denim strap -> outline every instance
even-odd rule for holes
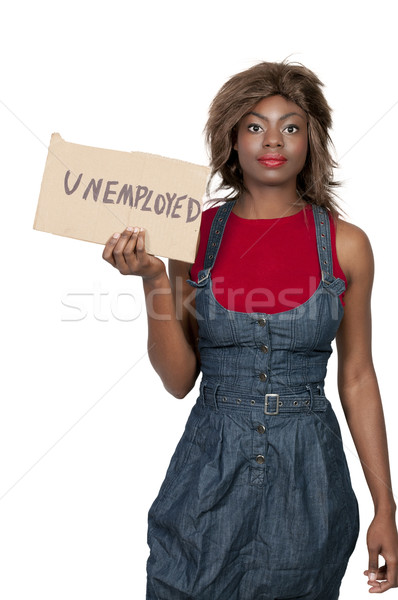
[[[235,203],[235,200],[225,202],[217,211],[213,219],[213,220],[209,235],[204,262],[203,270],[200,271],[198,275],[198,283],[204,282],[208,277],[212,268],[213,268],[220,246],[226,223]]]
[[[315,205],[312,206],[316,230],[317,247],[322,279],[324,285],[333,287],[338,295],[344,291],[345,285],[343,281],[333,275],[333,260],[330,224],[328,211],[323,207]]]

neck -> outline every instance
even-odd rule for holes
[[[300,211],[306,203],[297,194],[296,189],[292,190],[282,190],[276,187],[264,190],[260,193],[246,192],[237,199],[234,209],[234,213],[241,217],[248,219],[264,219],[279,218],[292,215]]]

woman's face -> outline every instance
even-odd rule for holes
[[[289,182],[295,186],[297,176],[303,168],[305,163],[308,149],[307,118],[306,114],[298,105],[278,95],[261,99],[241,120],[238,125],[237,138],[234,148],[237,151],[245,185],[249,190],[252,185],[283,185]]]

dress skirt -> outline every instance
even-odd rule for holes
[[[338,598],[340,585],[359,533],[358,503],[352,488],[338,422],[330,403],[323,395],[309,402],[307,395],[285,397],[277,415],[264,414],[264,407],[250,397],[220,396],[202,391],[191,412],[183,435],[176,449],[160,491],[149,512],[148,542],[149,546],[147,600],[334,600]]]

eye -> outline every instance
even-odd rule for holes
[[[291,124],[285,127],[283,131],[285,131],[289,134],[295,133],[295,132],[299,130],[299,127],[295,125]]]
[[[259,124],[253,123],[248,126],[248,130],[254,133],[258,133],[258,132],[262,131],[262,127]]]

